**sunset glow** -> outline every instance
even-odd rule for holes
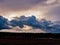
[[[60,33],[59,31],[60,29],[60,0],[0,0],[0,30],[6,29],[10,31],[9,29],[17,31],[17,30],[30,31],[31,33],[31,29],[33,32],[34,30],[38,32],[38,31],[42,32],[42,31],[46,32],[55,33]]]
[[[7,15],[3,17],[8,18],[9,22],[10,21],[13,19],[15,18],[13,17],[19,17],[25,15],[23,16],[29,17],[27,16],[32,16],[32,15],[36,16],[37,19],[40,19],[44,17],[43,14],[44,16],[43,12],[39,11],[25,11],[21,12],[17,12],[9,14],[8,15],[6,14]]]

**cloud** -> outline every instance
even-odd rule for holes
[[[4,1],[5,2],[0,4],[3,8],[4,7],[11,9],[15,9],[13,10],[18,9],[26,9],[27,8],[28,9],[32,7],[34,7],[38,5],[41,5],[39,7],[43,5],[43,6],[46,5],[44,6],[52,4],[56,4],[58,0],[4,0]],[[8,2],[8,3],[7,4],[7,2]],[[2,0],[2,1],[3,1],[3,0]]]
[[[60,0],[47,0],[43,6],[40,6],[43,8],[41,8],[43,11],[44,16],[45,14],[44,18],[47,19],[52,20],[50,21],[55,21],[59,20],[60,21],[59,19],[60,15],[59,11],[60,9]],[[48,3],[47,4],[47,2],[48,2]]]
[[[1,27],[4,27],[0,29],[3,29],[3,28],[8,28],[9,26],[16,27],[16,26],[19,26],[20,28],[24,28],[24,25],[27,25],[33,27],[33,28],[39,28],[39,29],[42,29],[45,30],[45,31],[53,33],[52,32],[59,32],[60,29],[58,28],[58,26],[60,27],[59,25],[57,26],[57,24],[54,24],[55,22],[53,24],[51,24],[52,22],[51,21],[60,21],[59,19],[60,19],[60,0],[0,0],[0,15],[3,14],[3,16],[7,15],[10,16],[11,14],[16,15],[14,13],[16,13],[17,14],[20,15],[20,14],[23,14],[24,12],[27,12],[28,13],[28,11],[32,12],[32,11],[38,11],[38,12],[42,12],[44,14],[44,19],[41,19],[41,20],[37,20],[35,16],[25,17],[25,16],[21,16],[22,17],[16,18],[16,19],[12,20],[10,22],[8,20],[4,22],[7,22],[7,24],[6,23],[2,23],[3,21],[0,22],[1,25]],[[2,19],[1,20],[5,20],[7,18],[3,19],[4,17],[2,17]],[[50,21],[47,21],[50,20]],[[5,13],[7,13],[5,14]],[[48,19],[46,20],[46,19]],[[12,13],[11,13],[12,12]],[[19,12],[19,13],[18,12]],[[20,12],[21,12],[21,13]],[[20,14],[19,14],[20,13]],[[40,16],[40,15],[39,15]],[[42,16],[43,17],[43,16]],[[1,18],[1,17],[0,17]],[[59,24],[60,24],[60,23]],[[3,26],[4,25],[4,26]]]
[[[21,28],[23,28],[23,23],[21,21],[15,20],[10,21],[11,24],[9,25],[14,27],[19,26]]]
[[[22,10],[20,9],[24,10],[29,9],[35,6],[39,3],[42,3],[47,0],[5,0],[4,2],[0,4],[1,8],[4,7],[2,8],[6,9],[10,10],[8,9],[13,10]],[[8,2],[8,3],[7,4],[7,2]]]
[[[21,25],[23,29],[25,24],[26,25],[32,27],[32,29],[41,29],[49,33],[59,33],[60,31],[59,32],[60,28],[60,22],[59,24],[55,24],[55,21],[54,23],[49,20],[44,19],[38,20],[37,20],[35,16],[25,17],[26,16],[22,16],[18,18],[17,18],[14,20],[13,20],[9,22],[13,25],[10,26],[19,26],[21,29]],[[14,23],[14,21],[15,21],[15,22]]]
[[[21,16],[21,17],[11,21],[9,22],[13,25],[11,26],[20,26],[20,24],[23,28],[25,26],[23,25],[27,25],[30,26],[34,28],[40,28],[41,27],[40,22],[38,22],[35,16],[25,17],[26,16]]]
[[[47,11],[45,15],[46,15],[46,19],[48,16],[48,19],[55,20],[55,21],[59,20],[60,21],[59,19],[60,15],[60,5],[56,5],[51,7],[47,10]]]
[[[48,5],[53,5],[57,4],[57,0],[47,0],[46,3]]]
[[[60,6],[60,0],[5,0],[1,3],[0,4],[0,15],[5,15],[3,16],[7,15],[8,16],[15,13],[19,15],[19,17],[22,13],[23,15],[23,11],[24,13],[27,12],[27,14],[29,10],[30,12],[34,11],[38,11],[40,13],[41,11],[44,15],[44,18],[53,20],[57,20],[55,19],[60,20],[58,18],[60,17],[57,13],[55,14],[54,12],[56,8],[57,10],[56,12],[58,12],[58,7]],[[54,8],[55,8],[55,9],[54,10]],[[52,14],[52,12],[53,12],[53,13]],[[20,13],[21,14],[19,14],[19,13]],[[40,14],[39,13],[39,15],[40,15]],[[53,15],[54,14],[56,15]],[[57,15],[58,15],[58,16],[57,17]]]
[[[8,25],[8,19],[4,18],[5,17],[0,16],[0,29],[10,29]]]
[[[59,29],[60,31],[60,21],[52,22],[49,20],[44,19],[38,20],[37,20],[35,16],[32,15],[32,16],[27,17],[23,16],[16,18],[12,19],[14,20],[8,21],[9,20],[1,16],[0,17],[0,30],[3,29],[13,29],[15,27],[16,30],[16,27],[19,27],[21,31],[23,29],[24,30],[35,30],[36,32],[37,29],[44,32],[44,31],[48,33],[60,33]],[[10,28],[10,26],[11,26],[11,27]],[[25,28],[26,27],[28,28]]]
[[[51,12],[50,10],[50,14],[55,15],[58,19],[59,21],[60,13],[60,6],[56,7],[55,6]]]
[[[20,26],[18,27],[22,26],[24,29],[24,25],[27,25],[32,27],[33,28],[38,29],[36,28],[41,29],[47,28],[47,26],[51,24],[51,21],[46,21],[48,20],[43,19],[40,21],[37,20],[35,16],[25,17],[26,16],[21,16],[21,17],[11,21],[10,22],[12,26]]]

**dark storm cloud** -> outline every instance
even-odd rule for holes
[[[59,29],[60,31],[60,23],[56,21],[55,23],[54,21],[54,23],[48,20],[44,19],[42,19],[38,21],[35,16],[28,17],[22,16],[21,17],[14,20],[10,21],[11,24],[9,25],[14,26],[19,26],[21,29],[21,27],[24,28],[24,25],[30,26],[34,29],[41,29],[50,33],[60,33]]]
[[[52,22],[48,20],[45,19],[37,20],[35,16],[32,16],[28,17],[22,16],[18,18],[12,19],[14,20],[9,21],[5,18],[1,16],[0,17],[0,30],[3,29],[13,29],[8,26],[10,26],[14,27],[19,26],[20,28],[24,28],[24,25],[31,26],[33,30],[34,29],[42,29],[43,31],[47,31],[49,33],[60,33],[60,21]]]
[[[0,16],[0,29],[10,29],[8,25],[8,19],[4,18],[5,17]]]

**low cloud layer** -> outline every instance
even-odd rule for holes
[[[8,19],[4,18],[5,17],[0,16],[0,29],[10,29],[8,23]]]
[[[51,22],[51,21],[45,19],[37,20],[35,16],[30,16],[28,17],[22,16],[18,18],[15,17],[13,20],[9,21],[7,21],[9,20],[1,16],[0,17],[0,30],[7,29],[13,29],[13,28],[18,26],[19,28],[23,29],[24,28],[24,24],[25,25],[32,27],[31,29],[40,29],[47,32],[48,33],[60,33],[60,21]]]

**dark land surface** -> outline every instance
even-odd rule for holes
[[[0,35],[0,45],[60,45],[60,36],[59,38],[60,34],[52,34],[44,33],[46,34],[42,33],[11,33],[5,32],[1,32]]]

